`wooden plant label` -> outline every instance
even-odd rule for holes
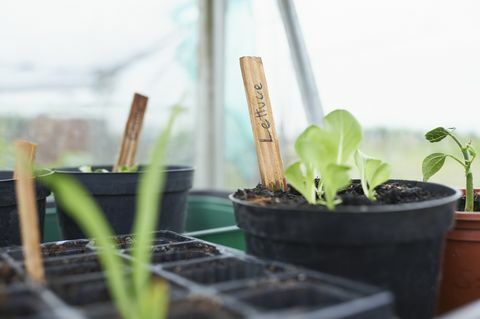
[[[118,171],[118,167],[125,166],[129,167],[134,165],[137,149],[139,137],[143,123],[144,115],[147,107],[148,97],[135,93],[132,103],[129,116],[126,125],[117,161],[113,169],[114,172]]]
[[[273,115],[270,102],[267,84],[262,61],[260,57],[246,57],[240,57],[240,65],[246,94],[253,133],[256,146],[257,157],[262,184],[271,189],[282,189],[286,190],[287,186],[283,171],[283,165],[280,152],[279,144],[275,128]]]
[[[20,151],[26,162],[33,166],[34,161],[35,163],[36,149],[36,144],[27,141],[21,140],[19,140],[15,142],[15,147],[17,152]],[[13,179],[16,179],[18,172],[18,164],[15,168],[13,175]]]
[[[19,214],[23,250],[26,269],[29,276],[34,282],[41,283],[45,283],[45,278],[41,252],[38,214],[36,202],[36,195],[34,181],[32,174],[35,155],[36,145],[26,141],[15,141],[15,147],[16,155],[15,182],[17,203]]]

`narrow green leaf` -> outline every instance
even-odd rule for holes
[[[446,129],[442,127],[438,127],[430,131],[425,134],[425,138],[432,143],[438,142],[442,140],[447,136],[449,135],[449,131]]]
[[[426,157],[423,161],[422,165],[423,181],[427,181],[442,168],[445,162],[446,158],[447,155],[443,153],[433,153]]]
[[[116,251],[116,247],[113,237],[113,232],[97,204],[91,197],[89,193],[77,181],[70,177],[62,174],[52,174],[39,179],[55,192],[55,198],[57,202],[61,204],[67,214],[77,222],[84,233],[90,238],[95,238],[98,248],[99,260],[104,270],[108,274],[106,277],[109,290],[112,295],[114,301],[123,318],[133,318],[134,312],[130,298],[127,282],[123,270],[123,264]]]
[[[132,255],[136,261],[133,266],[133,276],[134,288],[137,296],[141,295],[143,290],[147,287],[149,272],[145,265],[149,263],[151,257],[149,248],[153,240],[153,234],[159,218],[158,211],[158,206],[161,200],[162,192],[165,182],[165,178],[164,169],[167,146],[175,119],[182,112],[182,108],[177,105],[172,110],[166,127],[162,132],[155,144],[151,160],[145,172],[141,174],[137,199],[137,213],[134,224],[134,232],[136,239],[134,242]]]

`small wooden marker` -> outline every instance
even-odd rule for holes
[[[36,144],[31,143],[27,141],[16,141],[15,146],[16,156],[15,181],[17,204],[19,213],[22,243],[26,269],[29,276],[33,281],[41,284],[45,282],[45,278],[41,252],[38,215],[36,201],[34,180],[32,174],[36,148]]]
[[[135,93],[132,103],[129,116],[126,125],[117,161],[113,169],[113,172],[117,172],[119,167],[124,166],[130,167],[134,165],[137,149],[139,137],[143,123],[144,115],[147,107],[148,97]]]
[[[278,138],[276,133],[273,115],[262,61],[260,57],[254,57],[246,56],[240,58],[240,65],[246,94],[253,133],[256,146],[257,157],[262,184],[271,189],[287,189],[287,185],[283,171],[283,164],[280,152]]]
[[[36,144],[27,141],[21,140],[19,140],[15,142],[16,151],[21,151],[22,156],[24,156],[24,160],[28,163],[29,163],[33,166],[34,161],[35,163],[36,149]],[[16,179],[17,174],[18,174],[17,170],[18,166],[17,165],[14,171],[13,175],[13,179]]]

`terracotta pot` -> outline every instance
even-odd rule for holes
[[[456,211],[455,216],[456,224],[454,229],[447,234],[444,254],[443,271],[439,295],[438,306],[438,312],[441,314],[464,305],[475,300],[480,299],[480,212],[460,212]]]

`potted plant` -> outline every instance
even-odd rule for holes
[[[452,225],[455,203],[460,196],[458,191],[438,184],[405,180],[389,180],[389,166],[380,160],[369,157],[359,151],[362,135],[361,126],[351,114],[344,110],[335,110],[324,117],[324,128],[311,125],[296,139],[295,148],[300,160],[287,168],[285,173],[289,186],[288,190],[271,190],[260,185],[253,189],[239,190],[230,196],[234,205],[237,224],[245,232],[247,251],[257,256],[284,261],[373,284],[391,290],[395,296],[396,311],[401,318],[416,319],[432,317],[436,295],[443,239]],[[360,180],[351,180],[349,174],[354,160],[361,176]]]
[[[83,185],[94,198],[116,234],[125,234],[133,232],[131,227],[133,223],[139,181],[147,167],[134,165],[134,159],[144,112],[146,107],[147,97],[135,93],[130,114],[125,131],[119,154],[119,159],[115,165],[101,166],[89,166],[62,168],[53,169],[58,175],[70,175]],[[163,191],[162,201],[158,205],[158,211],[163,211],[163,217],[156,227],[157,230],[164,229],[180,232],[184,231],[186,215],[187,195],[193,184],[193,167],[172,165],[165,168],[166,182]],[[57,202],[57,211],[62,234],[64,239],[85,238],[85,234],[81,231],[79,225],[66,213],[63,205]]]
[[[131,233],[136,209],[136,201],[140,178],[146,170],[146,166],[139,166],[137,170],[125,170],[117,172],[112,172],[112,166],[94,166],[91,171],[85,167],[75,167],[54,169],[55,173],[61,175],[70,175],[83,185],[94,198],[116,234],[124,234]],[[163,217],[155,229],[166,229],[183,233],[185,224],[187,197],[193,183],[193,168],[186,166],[168,166],[164,169],[167,176],[162,198],[157,210],[163,212]],[[63,239],[86,238],[85,234],[81,231],[79,225],[66,213],[63,205],[57,201],[57,211]]]
[[[478,266],[480,262],[480,215],[478,202],[473,180],[472,166],[477,154],[471,142],[463,143],[454,133],[454,129],[439,127],[426,133],[425,138],[432,143],[440,142],[446,138],[451,139],[459,149],[461,157],[446,153],[433,153],[425,158],[422,165],[424,180],[428,180],[442,168],[447,159],[453,160],[463,167],[466,181],[462,199],[459,203],[458,208],[454,215],[456,223],[454,229],[447,234],[445,246],[441,281],[438,304],[438,312],[443,313],[461,306],[480,298],[480,287],[479,283],[480,273]]]
[[[15,181],[14,172],[9,170],[0,171],[0,247],[4,246],[17,245],[21,243],[19,225],[17,205],[15,193]],[[40,233],[43,234],[43,225],[45,214],[46,202],[46,198],[50,195],[50,191],[44,186],[37,184],[36,187],[36,193],[38,212]],[[36,179],[44,177],[53,173],[49,170],[40,170],[35,173]]]

